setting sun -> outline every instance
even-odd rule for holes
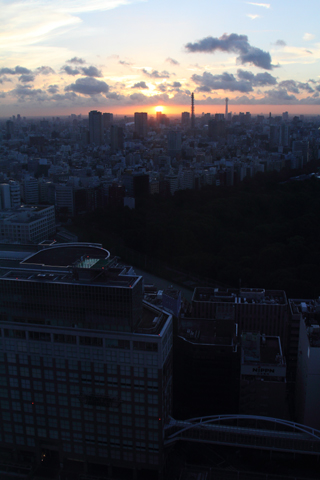
[[[164,107],[162,106],[156,106],[155,109],[156,112],[160,112],[163,113]]]

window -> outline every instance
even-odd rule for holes
[[[14,413],[13,416],[14,422],[22,422],[22,415],[19,413]]]
[[[32,377],[35,378],[41,378],[41,370],[38,368],[32,368]]]
[[[143,405],[135,405],[134,410],[135,408],[135,414],[138,415],[145,415],[145,406]]]
[[[44,395],[42,393],[36,392],[34,394],[34,399],[36,403],[39,402],[39,403],[43,403],[44,401]],[[39,407],[38,405],[37,407]]]
[[[49,417],[48,422],[49,427],[56,428],[57,428],[57,420],[54,418],[50,418]],[[54,438],[56,437],[51,437]]]
[[[11,378],[9,379],[10,383],[10,386],[13,387],[18,387],[19,383],[18,385],[18,379],[16,378]]]
[[[46,397],[47,403],[51,404],[55,404],[56,402],[55,396],[50,394],[47,394]]]
[[[21,411],[21,406],[20,402],[13,401],[12,404],[12,409],[16,411]]]
[[[55,390],[55,386],[53,382],[45,382],[45,391],[48,392],[54,392]],[[32,382],[34,383],[34,388],[37,389],[35,385],[36,382]],[[42,383],[40,382],[39,382],[40,384]]]
[[[25,367],[20,367],[20,375],[23,376],[29,377],[29,368]]]

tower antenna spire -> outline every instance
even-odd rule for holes
[[[194,106],[194,93],[192,93],[191,96],[191,129],[194,130],[195,128],[195,123]]]

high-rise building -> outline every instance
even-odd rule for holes
[[[103,124],[103,128],[108,129],[112,125],[113,121],[113,114],[111,113],[103,113],[102,116]]]
[[[93,143],[98,146],[102,145],[103,141],[103,131],[102,116],[101,112],[95,111],[90,111],[89,114],[89,127],[90,143]]]
[[[145,112],[135,112],[134,117],[135,127],[135,131],[137,135],[141,137],[145,137],[147,135],[148,125],[148,114]]]
[[[1,208],[4,209],[10,209],[11,207],[10,188],[9,184],[5,183],[4,183],[0,185],[1,201]]]
[[[16,459],[21,454],[32,455],[35,461],[51,459],[55,466],[63,465],[64,469],[90,474],[100,468],[108,469],[110,476],[119,474],[124,468],[135,470],[138,478],[141,470],[150,472],[148,478],[162,469],[164,426],[171,414],[172,366],[172,315],[143,301],[143,278],[135,274],[132,268],[119,265],[101,245],[77,244],[33,247],[23,255],[20,250],[17,261],[12,260],[9,266],[1,265],[0,286],[0,364],[2,384],[0,390],[1,446],[15,453]]]
[[[11,206],[12,208],[19,207],[21,204],[21,194],[20,183],[12,180],[9,181],[10,191]]]
[[[172,157],[176,156],[181,154],[182,139],[180,131],[174,131],[172,130],[168,132],[167,137],[168,154]]]
[[[190,125],[190,112],[182,112],[181,117],[181,124],[182,126],[186,126],[186,127]]]
[[[39,189],[38,180],[32,176],[30,175],[26,175],[22,181],[21,183],[22,187],[21,191],[22,195],[22,200],[27,204],[33,204],[35,205],[39,204]]]
[[[111,153],[115,153],[120,150],[123,150],[124,144],[124,139],[123,128],[118,126],[119,125],[111,125],[110,130],[110,131]]]

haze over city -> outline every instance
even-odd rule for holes
[[[189,106],[191,92],[195,92],[197,112],[224,112],[225,97],[229,97],[229,110],[237,113],[241,110],[249,110],[253,113],[280,113],[285,110],[292,114],[318,114],[320,102],[320,81],[319,70],[320,46],[317,26],[319,9],[318,0],[307,0],[302,4],[288,1],[264,3],[229,0],[222,2],[160,1],[94,0],[89,3],[82,0],[53,1],[33,0],[1,0],[1,21],[0,100],[2,117],[18,114],[32,116],[80,114],[96,109],[122,115],[141,110],[155,114],[155,108],[161,106],[167,115],[179,114]]]

